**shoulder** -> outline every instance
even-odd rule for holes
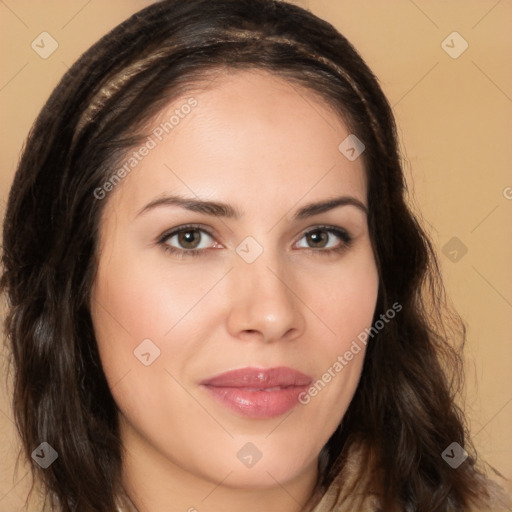
[[[362,476],[359,470],[362,464],[361,449],[352,449],[346,461],[343,471],[324,493],[321,499],[312,512],[352,512],[356,509],[360,512],[376,512],[381,511],[377,489],[373,484],[370,475]],[[487,495],[481,496],[480,500],[469,507],[465,512],[512,512],[512,482],[497,475],[490,476],[480,473],[482,485],[487,490]],[[367,492],[368,488],[375,492]]]
[[[493,481],[489,481],[487,486],[489,494],[489,498],[483,503],[473,505],[467,512],[512,512],[512,499],[503,486]],[[339,503],[339,493],[332,485],[324,495],[322,499],[312,512],[353,512],[352,502],[345,504],[345,500]],[[381,510],[378,501],[375,496],[367,496],[359,502],[358,512],[377,512]]]

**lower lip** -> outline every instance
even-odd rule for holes
[[[300,393],[306,390],[308,386],[293,386],[271,391],[252,391],[242,388],[219,387],[209,386],[204,386],[215,399],[230,409],[247,417],[262,419],[276,417],[286,413],[298,404],[298,397]]]

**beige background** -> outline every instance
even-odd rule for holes
[[[512,479],[512,291],[510,265],[512,258],[511,214],[512,210],[512,69],[509,62],[512,45],[512,3],[507,0],[387,0],[296,0],[303,6],[334,24],[356,47],[379,78],[396,114],[414,206],[421,211],[439,251],[448,291],[456,307],[468,323],[468,414],[473,435],[481,457]],[[58,80],[79,55],[101,36],[132,13],[152,2],[147,0],[0,0],[1,75],[0,80],[0,217],[3,211],[23,141],[35,117]],[[0,511],[11,512],[20,510],[28,481],[27,468],[22,466],[14,473],[16,439],[4,376],[5,360],[4,356],[0,393]],[[58,49],[45,61],[31,49],[31,44],[42,31],[49,32],[58,43]],[[455,60],[444,51],[441,43],[455,30],[470,46]],[[454,247],[446,245],[453,236],[467,247],[467,253],[457,261],[451,261]],[[452,37],[446,40],[454,52],[461,49],[462,41]]]

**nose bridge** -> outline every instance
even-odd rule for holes
[[[297,300],[293,292],[293,281],[291,273],[286,268],[277,251],[263,250],[254,260],[244,259],[244,253],[237,255],[232,275],[232,298],[228,323],[231,333],[236,336],[249,332],[253,333],[257,332],[263,339],[270,341],[284,337],[292,337],[302,331],[304,327],[304,319]],[[249,251],[254,250],[249,243]],[[241,244],[243,250],[248,247]]]
[[[286,300],[287,302],[292,299],[288,296],[290,292],[289,288],[291,281],[286,287],[287,279],[290,281],[290,277],[287,273],[283,265],[279,260],[277,256],[272,258],[261,256],[258,260],[250,264],[238,261],[235,270],[238,279],[247,282],[247,290],[251,296],[255,298],[260,297],[268,301],[274,299],[277,301]]]

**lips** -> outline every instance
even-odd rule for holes
[[[298,395],[311,384],[312,378],[296,370],[286,367],[281,367],[266,369],[249,367],[224,373],[200,382],[214,399],[233,411],[250,418],[269,418],[281,415],[288,411],[298,404]]]

